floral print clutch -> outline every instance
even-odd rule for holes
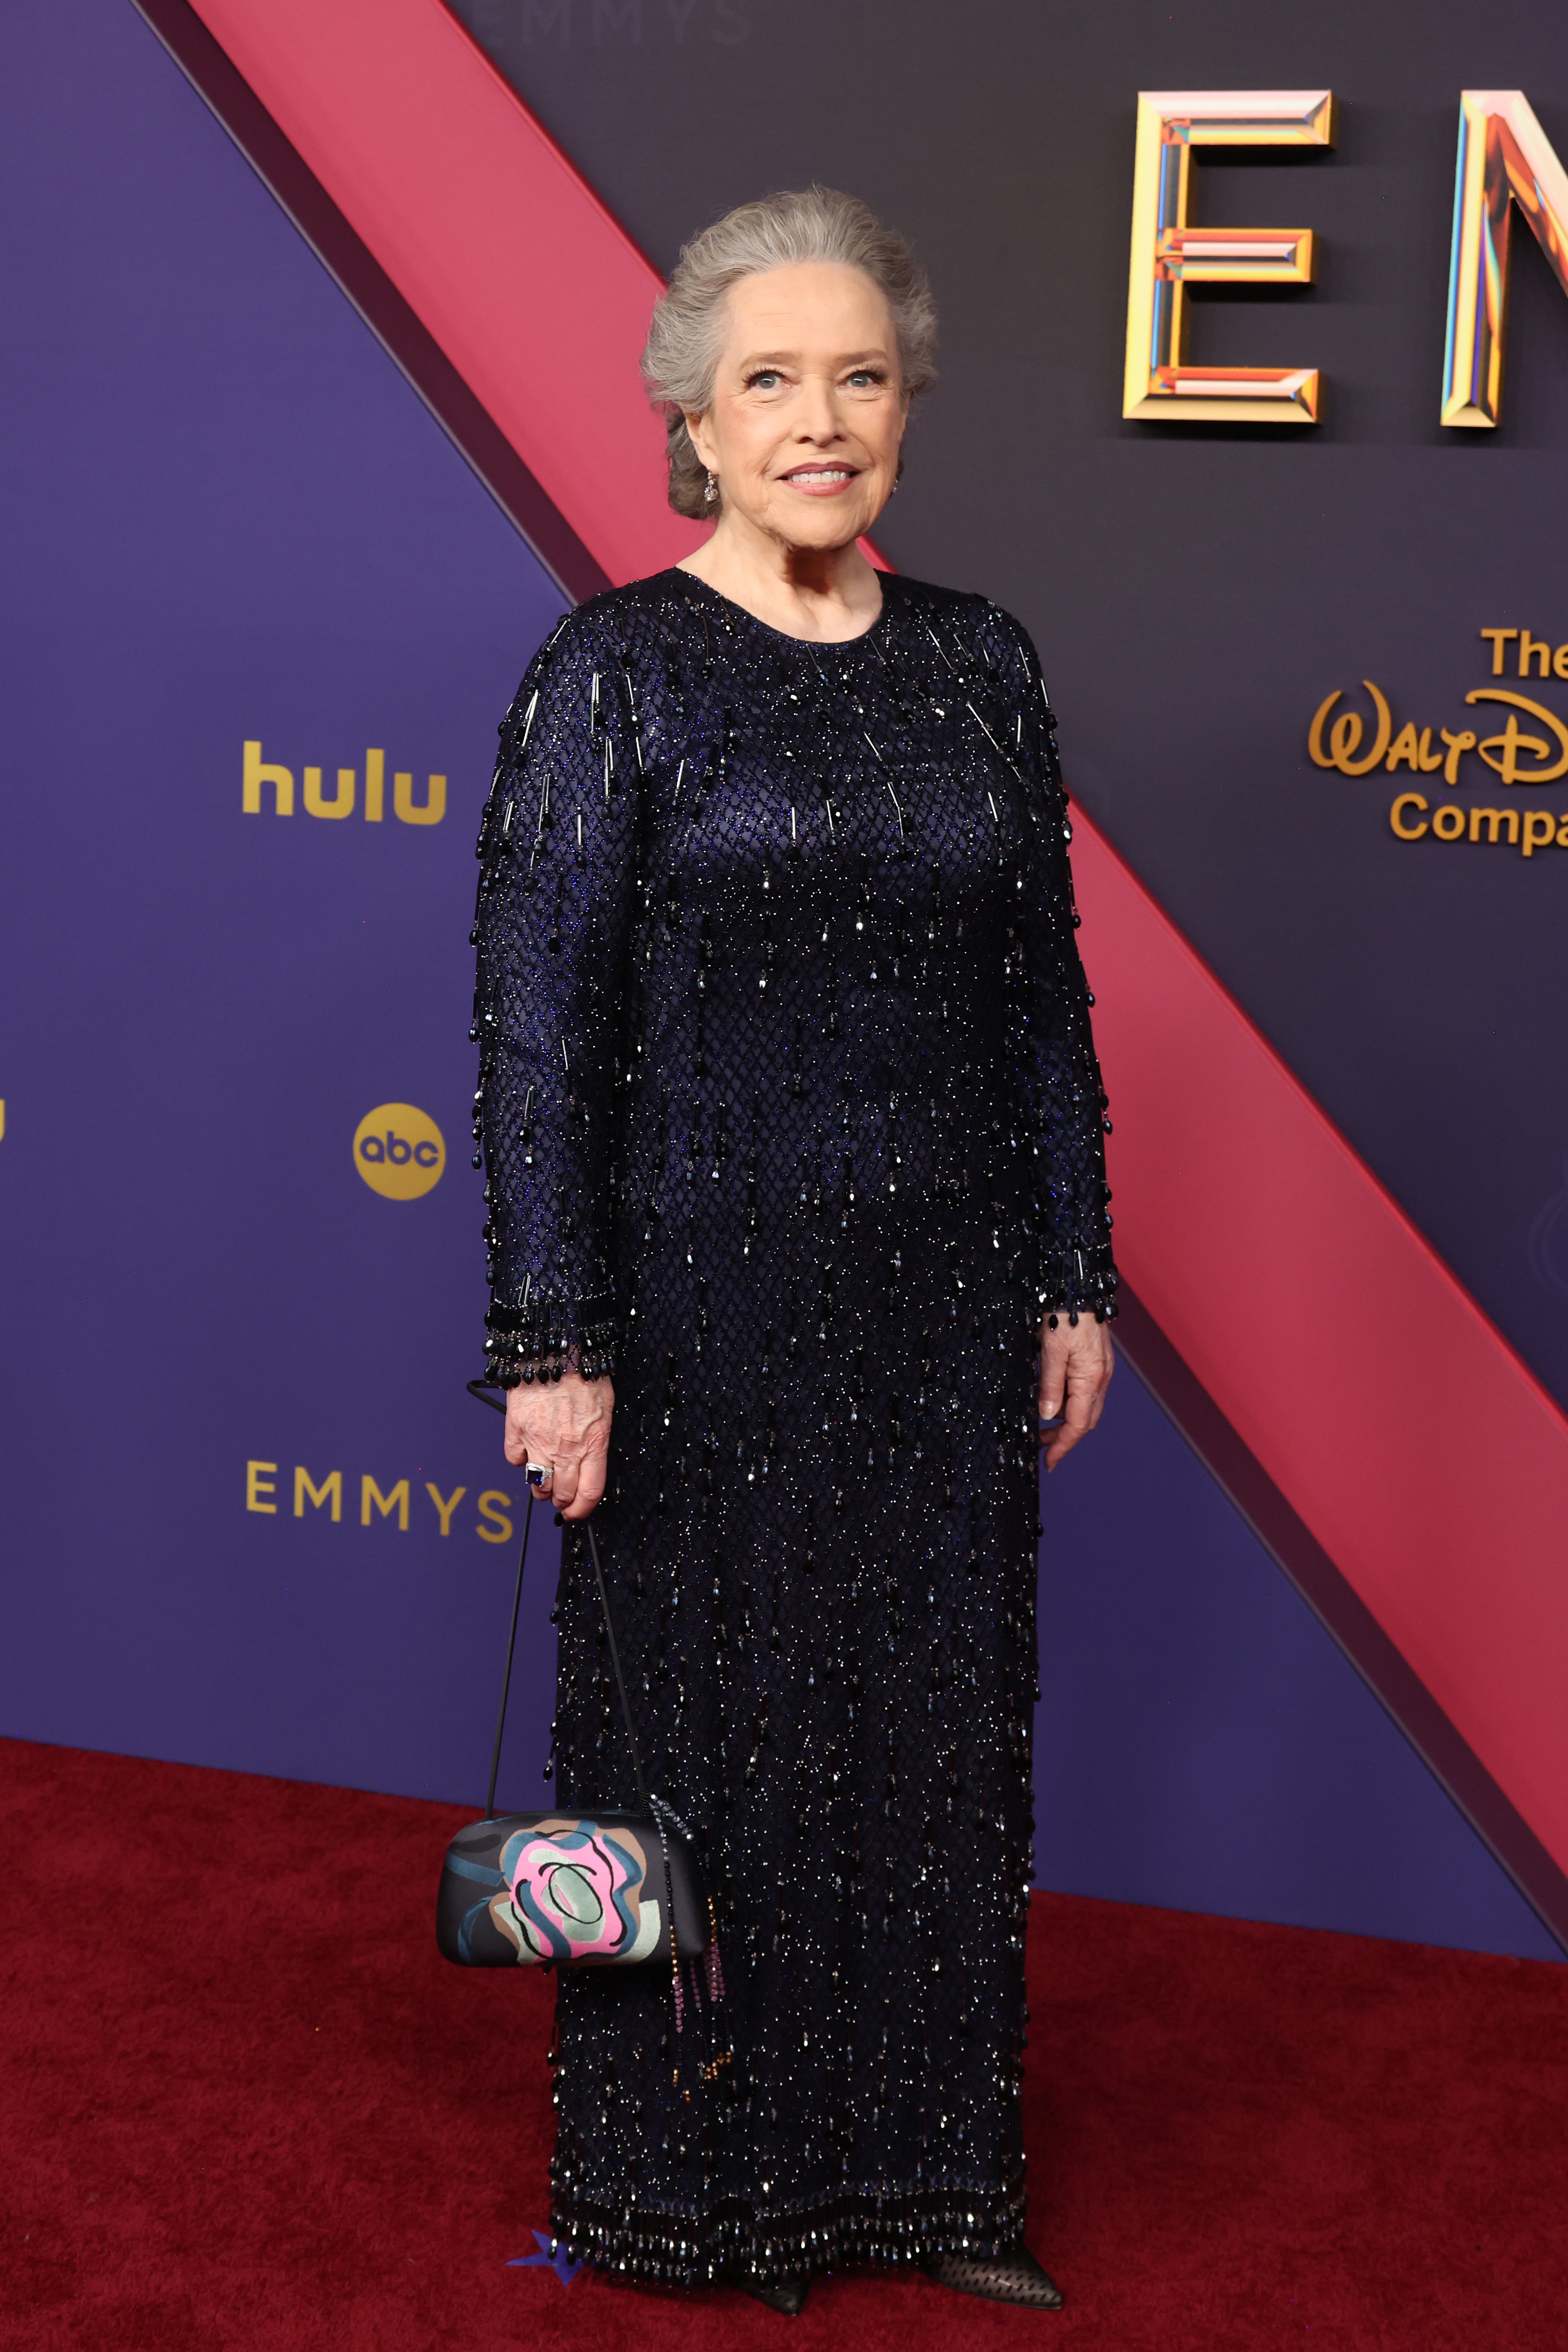
[[[710,1925],[695,1856],[674,1822],[616,1810],[593,1814],[520,1813],[479,1821],[460,1832],[448,1847],[438,1886],[437,1939],[444,1958],[465,1966],[630,1965],[661,1958],[667,1961],[700,1958],[710,1945]]]
[[[530,1487],[485,1814],[450,1841],[440,1875],[437,1910],[437,1945],[446,1959],[461,1966],[626,1966],[663,1958],[670,1965],[678,2031],[686,2007],[679,1964],[701,1962],[710,2004],[723,1998],[714,1916],[688,1831],[666,1802],[647,1789],[617,1650],[602,1561],[591,1520],[585,1529],[637,1787],[638,1810],[494,1814],[494,1801],[534,1496]],[[495,1406],[487,1380],[468,1384],[479,1402]],[[700,2000],[696,1965],[689,1971],[691,1992]]]

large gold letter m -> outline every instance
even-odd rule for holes
[[[1468,90],[1462,91],[1441,423],[1452,426],[1495,426],[1500,421],[1507,315],[1511,207],[1519,205],[1563,289],[1568,293],[1568,176],[1521,91]]]

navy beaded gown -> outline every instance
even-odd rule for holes
[[[1020,2106],[1035,1645],[1037,1329],[1044,1312],[1109,1313],[1113,1298],[1100,1080],[1079,959],[1051,709],[1026,633],[985,600],[885,576],[879,619],[851,643],[811,644],[774,631],[678,570],[595,598],[558,625],[508,711],[481,833],[476,1013],[491,1288],[489,1362],[500,1381],[614,1373],[610,1486],[595,1519],[650,1781],[694,1833],[715,1909],[723,1990],[690,1972],[679,2021],[668,1969],[559,1974],[552,2226],[575,2254],[634,2275],[687,2282],[949,2251],[994,2252],[1016,2236],[1025,2204]],[[634,1801],[582,1538],[569,1528],[563,1549],[555,1767],[563,1808]]]

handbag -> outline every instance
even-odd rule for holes
[[[636,1810],[605,1806],[580,1812],[536,1811],[495,1815],[494,1803],[534,1496],[529,1488],[484,1817],[452,1838],[441,1870],[437,1904],[437,1941],[443,1957],[460,1966],[626,1967],[669,1957],[679,2028],[684,2006],[680,1963],[703,1959],[710,2001],[723,1994],[714,1920],[689,1832],[662,1799],[648,1791],[620,1663],[603,1568],[591,1517],[586,1533],[636,1785]],[[468,1391],[502,1412],[485,1381],[472,1381]]]

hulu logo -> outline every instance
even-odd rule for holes
[[[261,814],[265,793],[270,792],[274,814],[280,817],[293,815],[295,802],[294,771],[281,764],[263,761],[260,740],[246,740],[243,751],[242,810],[247,814]],[[321,767],[306,765],[302,770],[302,801],[305,813],[318,819],[341,820],[352,817],[359,803],[359,774],[354,768],[338,768],[335,793],[329,798],[323,792]],[[440,823],[446,812],[447,780],[444,774],[429,774],[424,801],[416,803],[411,772],[395,772],[393,778],[393,813],[399,821],[411,825],[432,826]],[[382,823],[385,813],[385,753],[373,748],[365,752],[363,814],[367,822]]]

